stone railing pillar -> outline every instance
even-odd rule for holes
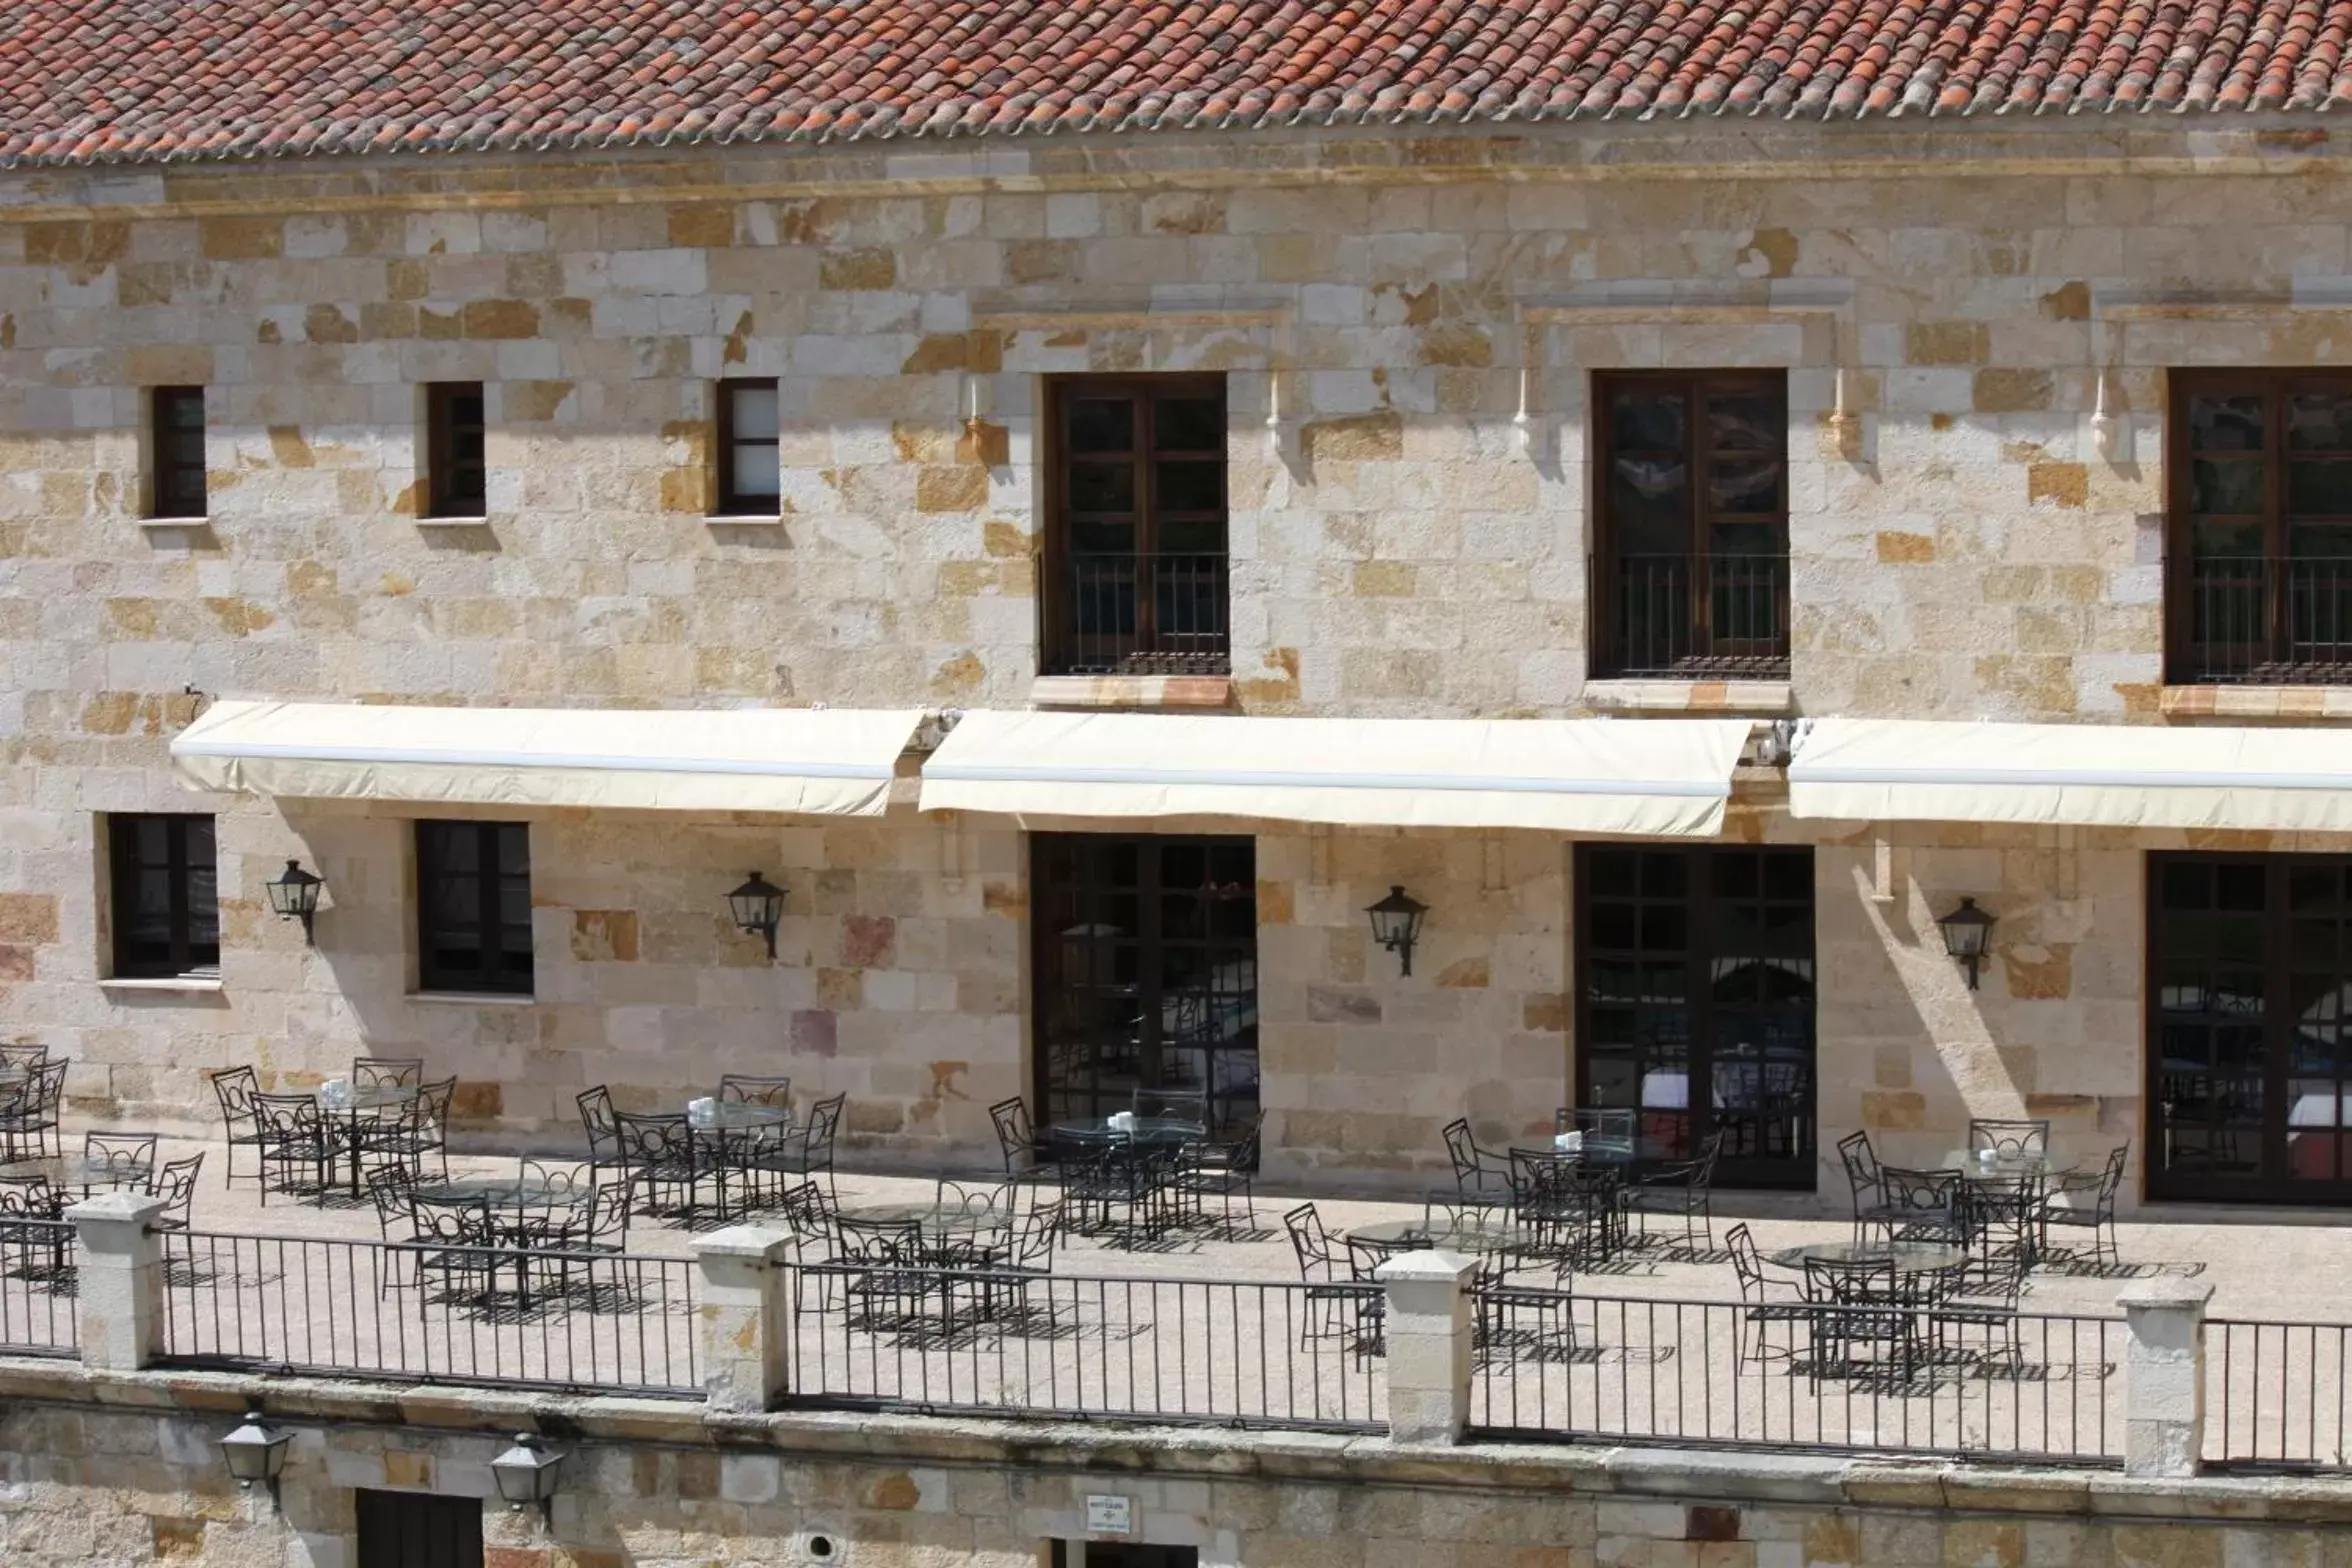
[[[2117,1301],[2127,1315],[2123,1373],[2126,1475],[2153,1478],[2184,1478],[2198,1474],[2203,1451],[2206,1368],[2204,1318],[2214,1286],[2201,1280],[2163,1278],[2138,1282],[2122,1292]]]
[[[165,1199],[116,1190],[67,1207],[63,1216],[75,1226],[77,1327],[82,1363],[112,1370],[136,1370],[149,1364],[164,1349],[163,1248],[151,1224],[170,1207]]]
[[[1473,1303],[1469,1289],[1477,1267],[1474,1260],[1448,1251],[1402,1253],[1381,1264],[1375,1275],[1386,1291],[1384,1333],[1388,1381],[1390,1441],[1398,1443],[1451,1444],[1459,1442],[1468,1420],[1473,1359]]]
[[[787,1387],[790,1347],[795,1330],[791,1302],[792,1271],[784,1266],[794,1247],[791,1235],[758,1226],[736,1226],[704,1236],[693,1245],[698,1267],[698,1350],[708,1405],[720,1411],[755,1412],[770,1408]]]

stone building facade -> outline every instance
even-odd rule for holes
[[[313,1084],[361,1053],[421,1057],[460,1078],[459,1119],[482,1142],[568,1147],[580,1089],[666,1106],[725,1070],[790,1072],[802,1096],[846,1092],[852,1158],[939,1165],[994,1158],[987,1105],[1033,1088],[1039,1016],[1030,833],[1112,825],[917,811],[918,750],[877,819],[466,807],[431,814],[528,819],[533,987],[527,999],[420,994],[412,806],[191,796],[168,765],[170,739],[218,699],[531,707],[1181,708],[1251,718],[1871,717],[2176,726],[2334,720],[2342,694],[2324,684],[2201,683],[2167,662],[2168,397],[2182,369],[2343,363],[2352,189],[2325,134],[2151,126],[1729,127],[1692,124],[1042,140],[974,150],[758,147],[1,172],[0,196],[0,1030],[70,1055],[72,1108],[140,1125],[204,1119],[203,1070],[251,1061],[275,1085]],[[2352,851],[2347,835],[1799,819],[1769,758],[1735,777],[1726,839],[1810,848],[1815,1108],[1806,1150],[1842,1201],[1833,1143],[1860,1127],[1891,1157],[1933,1162],[1972,1116],[2047,1116],[2080,1159],[2148,1145],[2149,851]],[[1440,1125],[1463,1114],[1493,1143],[1549,1126],[1580,1085],[1577,849],[1560,836],[1222,819],[1149,826],[1254,838],[1256,1045],[1269,1170],[1412,1186],[1445,1167]],[[1786,372],[1786,676],[1620,679],[1596,659],[1596,373],[1727,368]],[[1230,671],[1175,680],[1061,676],[1041,660],[1051,386],[1062,376],[1184,373],[1218,377],[1225,405]],[[107,817],[218,813],[219,976],[127,981],[110,972]],[[775,516],[717,515],[719,384],[773,377],[781,404]],[[424,385],[481,383],[486,504],[478,519],[427,516]],[[205,515],[152,517],[154,387],[203,387]],[[1373,944],[1361,910],[1394,884],[1431,908],[1410,977]],[[775,962],[727,917],[725,889],[756,865],[788,891]],[[327,879],[314,945],[269,913],[262,885],[292,855]],[[1979,990],[1945,954],[1935,922],[1965,894],[1999,917]]]

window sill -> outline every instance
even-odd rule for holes
[[[441,514],[419,516],[415,520],[418,527],[476,528],[486,526],[490,520],[489,513],[469,515]]]
[[[102,991],[132,993],[220,994],[225,990],[223,979],[195,976],[143,978],[107,978],[96,982]]]
[[[777,526],[784,521],[781,511],[739,510],[723,510],[710,513],[706,520],[709,524],[720,526]]]
[[[528,1007],[536,1005],[536,996],[528,994],[504,993],[478,993],[439,991],[410,992],[405,999],[412,1003],[447,1006]]]
[[[2344,685],[2255,686],[2251,685],[2167,685],[2160,691],[2160,711],[2168,718],[2215,717],[2258,719],[2352,719],[2352,668],[2346,668]]]
[[[210,518],[204,513],[176,516],[148,516],[138,519],[139,526],[146,530],[182,530],[209,526]]]
[[[1779,717],[1794,712],[1793,683],[1784,680],[1598,680],[1586,682],[1581,695],[1585,706],[1604,712],[1643,713],[1699,713],[1738,716]]]
[[[1174,709],[1197,710],[1224,709],[1230,702],[1231,679],[1227,676],[1041,676],[1034,678],[1027,698],[1033,707],[1071,709]]]

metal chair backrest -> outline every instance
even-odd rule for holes
[[[42,1061],[34,1075],[36,1109],[41,1116],[53,1121],[61,1104],[68,1063],[60,1058]]]
[[[164,1212],[155,1223],[163,1229],[187,1229],[191,1223],[193,1196],[204,1160],[204,1154],[200,1152],[185,1159],[166,1163],[149,1183],[149,1196],[162,1198],[166,1205]]]
[[[1314,1203],[1300,1204],[1281,1216],[1304,1281],[1313,1284],[1334,1283],[1337,1261],[1328,1235]]]
[[[722,1101],[762,1105],[777,1110],[789,1112],[791,1077],[758,1077],[736,1074],[726,1074],[721,1077],[718,1099]]]
[[[252,1099],[259,1092],[257,1072],[250,1065],[216,1071],[208,1075],[229,1132],[234,1135],[241,1124],[251,1124],[254,1119]]]
[[[1857,1131],[1838,1141],[1837,1147],[1858,1207],[1866,1194],[1875,1194],[1881,1186],[1881,1170],[1866,1131]]]
[[[457,1078],[453,1076],[422,1086],[411,1104],[411,1121],[415,1129],[435,1140],[445,1140]]]
[[[354,1087],[362,1090],[389,1087],[416,1087],[422,1084],[423,1059],[355,1058],[352,1065],[352,1082]]]
[[[1476,1185],[1486,1173],[1468,1118],[1456,1118],[1441,1130],[1449,1152],[1458,1188],[1466,1183]]]
[[[618,1149],[618,1131],[609,1086],[599,1085],[576,1096],[575,1102],[587,1137],[591,1158],[596,1159],[608,1149]]]
[[[626,1250],[626,1236],[630,1212],[634,1205],[634,1182],[624,1181],[599,1183],[589,1189],[580,1238],[590,1247],[612,1250]]]
[[[1753,1304],[1763,1301],[1766,1293],[1767,1277],[1763,1270],[1761,1256],[1748,1225],[1744,1221],[1731,1227],[1726,1234],[1726,1248],[1730,1255],[1743,1301]]]
[[[1018,1157],[1033,1152],[1036,1142],[1024,1099],[1013,1097],[993,1104],[987,1108],[1009,1171]]]
[[[2097,1192],[2097,1201],[2101,1212],[2112,1210],[2126,1173],[2130,1144],[2127,1140],[2110,1152]]]
[[[550,1204],[568,1202],[584,1191],[593,1193],[585,1169],[577,1164],[553,1165],[526,1157],[518,1160],[518,1177],[525,1182],[536,1182],[545,1193]]]
[[[58,1217],[59,1209],[56,1195],[45,1175],[21,1177],[0,1177],[0,1216],[52,1220]]]
[[[119,1185],[134,1182],[145,1185],[154,1174],[159,1138],[157,1134],[110,1134],[92,1131],[85,1134],[83,1154],[86,1164],[105,1166],[111,1180]]]
[[[319,1134],[322,1124],[316,1097],[309,1094],[273,1094],[257,1092],[250,1098],[257,1126],[265,1135],[280,1139],[289,1138],[313,1139]]]
[[[811,1107],[804,1145],[812,1162],[821,1162],[829,1167],[832,1159],[835,1137],[846,1102],[846,1093],[840,1093],[819,1101]]]
[[[1884,1207],[1928,1216],[1947,1217],[1955,1215],[1962,1187],[1962,1173],[1947,1169],[1930,1170],[1883,1166],[1879,1170]]]
[[[28,1072],[42,1065],[47,1060],[48,1050],[47,1044],[29,1043],[0,1044],[0,1064],[23,1069]],[[252,1069],[242,1069],[248,1072]]]
[[[1712,1133],[1701,1144],[1699,1153],[1689,1171],[1689,1186],[1701,1191],[1709,1189],[1726,1140],[1726,1133],[1719,1130]]]
[[[1850,1260],[1807,1256],[1803,1264],[1805,1298],[1811,1302],[1833,1305],[1886,1305],[1898,1300],[1897,1276],[1889,1258]]]
[[[836,1215],[835,1222],[841,1258],[864,1262],[896,1262],[914,1253],[920,1244],[920,1226],[915,1222],[887,1222]]]
[[[658,1165],[684,1159],[690,1151],[692,1134],[688,1119],[683,1113],[658,1114],[614,1112],[617,1142],[623,1161],[632,1165]]]
[[[835,1229],[835,1217],[832,1202],[821,1185],[812,1180],[805,1180],[781,1194],[778,1202],[779,1210],[795,1233],[806,1238],[831,1235]]]
[[[1972,1151],[1991,1150],[2006,1156],[2043,1157],[2048,1154],[2051,1124],[2047,1119],[2013,1120],[1972,1118],[1968,1125],[1968,1146]]]
[[[367,1189],[376,1209],[381,1233],[387,1239],[392,1239],[394,1221],[414,1224],[415,1212],[412,1177],[405,1166],[386,1165],[369,1172],[366,1181]]]
[[[1012,1264],[1019,1269],[1040,1273],[1050,1272],[1055,1249],[1063,1227],[1063,1205],[1059,1202],[1035,1204],[1018,1222],[1012,1252]]]

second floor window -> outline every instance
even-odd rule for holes
[[[780,416],[778,383],[773,380],[729,380],[718,383],[717,434],[718,456],[717,510],[723,515],[774,517],[780,511]]]
[[[1741,370],[1713,372],[1626,372],[1595,378],[1596,440],[1593,669],[1596,675],[1656,678],[1784,677],[1788,674],[1787,421],[1785,372]]]
[[[151,501],[149,515],[155,518],[197,518],[207,514],[204,388],[192,386],[158,386],[151,391]]]
[[[1044,668],[1054,674],[1225,674],[1229,669],[1225,399],[1222,377],[1161,376],[1128,378],[1074,377],[1051,383]]]
[[[420,987],[427,991],[529,995],[533,988],[530,863],[527,825],[521,823],[420,821],[416,824]]]
[[[2166,570],[2170,678],[2176,681],[2290,684],[2352,684],[2352,372],[2263,370],[2176,373],[2172,378],[2171,537]]]
[[[107,819],[114,977],[126,979],[153,979],[217,975],[220,960],[215,822],[210,815],[115,814]]]
[[[483,386],[477,382],[430,384],[427,389],[427,515],[439,518],[479,518],[486,514],[485,416]]]

